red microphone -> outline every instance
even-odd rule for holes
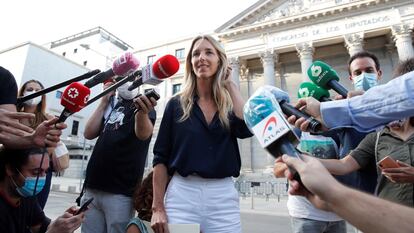
[[[132,90],[138,87],[143,84],[147,84],[156,85],[163,81],[163,79],[168,78],[175,74],[179,69],[179,63],[178,59],[174,56],[169,54],[160,58],[152,64],[147,65],[142,69],[141,74],[141,78],[135,81],[129,86],[128,90]]]
[[[128,52],[121,56],[116,59],[113,63],[113,64],[112,68],[104,72],[102,72],[92,78],[85,83],[86,87],[90,88],[100,83],[102,83],[113,78],[115,76],[126,76],[130,74],[136,70],[139,67],[140,63],[138,59],[134,57],[132,53]]]
[[[69,85],[64,91],[61,97],[61,105],[65,107],[59,118],[58,122],[63,122],[71,115],[79,111],[83,108],[84,108],[86,104],[88,101],[90,94],[90,89],[82,84],[77,82],[74,82]]]

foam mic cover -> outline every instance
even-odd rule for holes
[[[287,93],[276,87],[269,87],[270,91],[278,102],[284,114],[288,116],[294,115],[298,118],[302,117],[306,119],[310,122],[308,128],[309,132],[315,133],[320,131],[322,127],[322,124],[318,121],[316,120],[306,113],[300,111],[289,104],[289,98],[288,93]]]
[[[295,148],[299,142],[298,138],[293,132],[281,112],[281,107],[275,97],[271,86],[263,86],[258,89],[246,102],[243,109],[244,119],[246,124],[256,137],[263,148],[264,147],[273,157],[277,158],[284,154],[301,159],[300,153]],[[293,173],[295,173],[295,179],[300,180],[298,174],[292,169]]]
[[[90,94],[90,89],[80,83],[76,82],[74,82],[67,87],[62,94],[61,99],[61,105],[65,107],[62,113],[59,118],[59,122],[63,122],[64,121],[71,115],[79,111],[84,107],[85,107],[88,101]]]
[[[179,69],[179,61],[175,56],[167,54],[156,61],[152,64],[146,66],[142,69],[141,73],[141,77],[133,82],[128,89],[130,91],[138,87],[143,84],[147,84],[156,85],[162,82],[164,78],[168,78],[175,74]]]
[[[302,82],[298,90],[298,98],[312,97],[322,102],[326,101],[330,101],[332,100],[328,98],[330,97],[329,91],[316,85],[316,84],[309,82]]]
[[[158,59],[152,66],[153,73],[157,78],[162,79],[167,78],[175,74],[179,69],[179,62],[177,58],[174,56],[168,54]]]
[[[115,75],[120,76],[126,76],[130,74],[135,71],[139,67],[140,63],[138,59],[134,57],[132,53],[128,52],[117,58],[113,63],[113,65],[112,69]]]
[[[85,85],[86,87],[90,88],[100,83],[102,83],[108,80],[110,80],[115,76],[126,76],[130,74],[138,68],[140,64],[138,59],[134,57],[132,53],[128,52],[121,56],[116,59],[113,63],[113,64],[112,68],[104,72],[102,72],[98,74],[86,82]]]
[[[348,92],[345,87],[341,85],[338,81],[339,81],[339,77],[336,71],[333,69],[327,64],[321,61],[316,61],[308,68],[307,73],[310,79],[317,85],[321,87],[330,90],[328,89],[332,89],[334,90],[345,98],[347,97]]]

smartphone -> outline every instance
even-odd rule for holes
[[[151,90],[146,91],[144,95],[149,99],[152,97],[157,101],[158,99],[159,101],[160,95],[153,89],[149,89]],[[134,113],[136,113],[140,110],[140,106],[138,109],[135,109]]]
[[[154,89],[149,89],[151,90],[146,91],[144,95],[149,99],[152,97],[156,100],[157,100],[161,97],[160,96]]]
[[[399,166],[397,162],[392,158],[388,156],[385,157],[377,163],[378,166],[383,169],[386,168],[398,168]]]
[[[88,205],[92,202],[94,198],[93,197],[89,199],[83,204],[82,205],[75,214],[76,215],[77,215],[87,210]]]

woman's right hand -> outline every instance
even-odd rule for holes
[[[151,227],[154,231],[156,233],[169,233],[167,215],[164,209],[159,209],[153,208],[153,211],[151,221]]]

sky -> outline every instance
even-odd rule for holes
[[[152,44],[157,44],[185,37],[213,31],[252,5],[259,0],[134,0],[119,0],[111,1],[103,0],[99,1],[91,0],[36,0],[14,0],[3,2],[0,17],[1,32],[0,41],[0,50],[5,49],[29,41],[42,45],[98,26],[102,27],[130,45],[136,50],[143,48]]]

